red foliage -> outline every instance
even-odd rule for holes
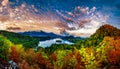
[[[41,65],[41,64],[46,65],[46,60],[42,55],[40,52],[39,54],[37,54],[36,58],[36,62]]]
[[[77,62],[76,67],[76,69],[82,69],[79,62],[78,64]]]
[[[40,68],[45,69],[47,64],[46,58],[43,57],[41,53],[37,53],[36,56],[35,60],[36,58],[35,62],[39,65]]]
[[[76,69],[82,69],[81,66],[81,57],[79,52],[76,52],[76,58],[77,60]]]
[[[18,63],[20,58],[19,57],[20,53],[16,50],[16,46],[12,46],[11,49],[11,54],[10,52],[11,56],[11,58],[10,56],[11,60],[12,60],[17,63]]]
[[[64,61],[66,61],[66,67],[69,67],[70,59],[75,59],[77,63],[75,66],[76,69],[82,69],[81,65],[82,66],[81,56],[79,51],[75,51],[69,54],[65,57],[64,56]]]
[[[112,52],[109,51],[108,55],[108,59],[111,64],[115,64],[114,65],[119,63],[120,59],[120,53],[117,51],[110,51]]]
[[[110,41],[110,44],[107,49],[107,55],[108,61],[111,63],[109,64],[116,65],[120,65],[119,61],[120,63],[120,39],[118,39],[118,36],[115,41],[114,39]]]
[[[57,54],[52,54],[51,56],[50,54],[50,59],[54,61],[58,60],[57,59]]]
[[[81,57],[79,52],[76,52],[76,58],[78,63],[80,64],[81,62]]]
[[[20,69],[32,69],[29,65],[25,60],[22,60],[22,62],[19,66]]]

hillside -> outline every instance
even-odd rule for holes
[[[5,37],[9,40],[15,44],[21,44],[27,48],[32,48],[36,46],[37,46],[38,40],[35,38],[28,36],[21,35],[16,33],[6,31],[0,30],[0,35],[4,36]]]
[[[96,46],[102,41],[105,36],[114,37],[120,36],[120,29],[118,29],[115,27],[111,25],[107,24],[106,24],[102,26],[97,30],[96,31],[96,32],[88,38],[84,40],[82,40],[76,43],[75,45],[78,49],[79,48],[83,45],[87,47],[92,46]]]
[[[106,24],[102,26],[95,32],[97,33],[95,33],[90,37],[98,37],[96,38],[101,37],[108,36],[112,37],[116,36],[120,36],[120,29],[118,29],[115,27],[108,24]]]

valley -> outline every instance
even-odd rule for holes
[[[80,36],[78,41],[78,37],[69,36],[61,36],[61,38],[55,37],[53,39],[52,35],[50,39],[45,39],[44,38],[47,38],[48,36],[43,38],[44,39],[40,41],[40,36],[38,40],[37,37],[39,36],[35,37],[29,35],[24,34],[5,31],[1,30],[0,33],[0,52],[1,50],[0,58],[1,62],[0,63],[2,66],[2,67],[0,65],[0,68],[5,67],[7,65],[8,67],[13,64],[7,62],[13,62],[16,64],[20,63],[20,66],[16,66],[16,68],[22,67],[24,63],[28,65],[25,67],[24,67],[25,69],[33,67],[36,68],[36,67],[46,69],[46,68],[51,69],[55,67],[58,68],[62,69],[63,68],[69,68],[69,66],[73,68],[77,68],[76,67],[79,69],[90,68],[94,69],[95,68],[103,68],[107,67],[107,69],[115,68],[119,68],[119,63],[120,49],[120,29],[116,29],[118,28],[111,26],[113,25],[106,24],[102,26],[101,26],[95,33],[88,38],[80,39]],[[32,32],[32,33],[32,35],[34,35],[33,33],[35,33],[37,32]],[[52,33],[47,33],[47,35],[50,34]],[[42,38],[43,34],[40,35]],[[37,33],[41,33],[42,32],[38,32]],[[74,42],[71,42],[72,40]],[[74,63],[76,64],[71,64]],[[38,66],[33,66],[36,65]],[[26,33],[28,34],[28,32]],[[45,32],[43,33],[45,34]],[[64,39],[62,38],[64,37]],[[70,39],[71,41],[69,41]],[[53,36],[53,33],[52,34]],[[69,63],[66,63],[67,62]]]

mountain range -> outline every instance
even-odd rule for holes
[[[91,44],[90,45],[99,44],[99,42],[101,42],[105,36],[115,37],[116,36],[120,36],[120,30],[115,27],[112,26],[108,24],[106,24],[102,26],[97,30],[96,29],[96,33],[95,33],[88,38],[84,39],[86,38],[79,37],[69,36],[71,35],[67,36],[62,36],[57,34],[44,32],[45,31],[35,31],[21,32],[17,33],[11,32],[0,30],[0,35],[4,36],[5,37],[11,41],[16,44],[22,44],[26,47],[33,47],[37,46],[38,42],[41,41],[47,40],[55,38],[62,38],[62,39],[70,41],[76,43],[78,46],[81,42],[81,44],[87,41],[91,41],[93,43]],[[89,46],[89,43],[88,44],[87,46]]]
[[[45,37],[49,36],[50,37],[60,37],[60,35],[55,34],[51,32],[50,33],[42,31],[28,31],[26,32],[19,32],[19,34],[28,35],[28,36],[37,37]]]

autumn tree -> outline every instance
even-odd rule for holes
[[[11,60],[16,61],[14,62],[18,63],[20,58],[19,57],[20,53],[17,51],[16,46],[12,46],[11,49]]]
[[[43,57],[41,53],[37,53],[36,56],[35,60],[36,59],[35,61],[39,66],[41,69],[46,69],[46,67],[47,63],[46,58]]]
[[[19,65],[19,69],[32,69],[28,63],[24,60],[21,61],[23,62]]]
[[[119,66],[120,65],[119,61],[120,63],[120,38],[112,38],[112,40],[110,36],[109,39],[109,44],[106,49],[106,53],[108,60],[112,67],[113,66]]]

